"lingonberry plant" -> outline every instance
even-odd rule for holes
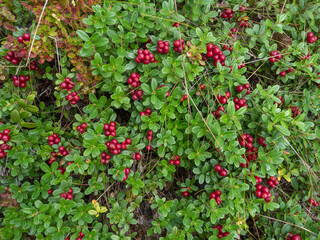
[[[203,0],[199,1],[147,0],[113,1],[28,0],[22,1],[0,1],[0,30],[1,34],[0,67],[0,239],[45,239],[49,240],[110,239],[182,239],[211,240],[252,239],[277,240],[320,239],[320,186],[320,135],[319,114],[320,106],[319,23],[320,5],[315,1],[287,1]]]

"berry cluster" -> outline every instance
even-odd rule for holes
[[[0,159],[3,159],[1,158],[7,157],[7,152],[4,151],[6,150],[11,150],[12,148],[12,146],[10,146],[6,143],[10,141],[10,138],[9,133],[12,131],[8,129],[4,129],[2,133],[0,131],[0,140],[1,140],[5,143],[0,144]]]
[[[51,146],[55,144],[59,144],[61,140],[57,134],[52,134],[54,135],[50,135],[48,138],[48,144]]]
[[[260,184],[256,184],[256,188],[255,195],[256,197],[264,199],[266,202],[270,202],[271,200],[271,195],[270,191],[268,187],[264,187]]]
[[[271,58],[269,58],[269,62],[273,63],[280,60],[282,56],[281,55],[277,50],[273,50],[275,51],[271,51],[270,54]]]
[[[229,50],[231,53],[233,51],[233,47],[230,46],[230,47],[226,44],[224,44],[223,47],[224,50]]]
[[[217,66],[217,63],[219,63],[223,66],[225,65],[225,61],[226,57],[217,45],[213,45],[213,43],[208,43],[206,47],[207,51],[206,56],[213,59],[214,61],[214,66]]]
[[[294,118],[301,114],[301,110],[300,112],[299,107],[293,106],[291,107],[290,107],[292,114],[292,118]]]
[[[317,41],[317,36],[313,36],[315,35],[311,32],[308,32],[307,35],[307,39],[308,43],[312,44],[313,43]]]
[[[273,188],[279,184],[279,180],[275,177],[271,176],[268,180],[267,183],[271,188]]]
[[[55,152],[51,152],[51,157],[49,159],[49,163],[50,165],[57,160],[57,153]]]
[[[261,183],[262,182],[262,178],[258,176],[254,176],[256,181],[256,183]]]
[[[249,25],[249,17],[247,16],[245,16],[243,17],[238,20],[240,24],[240,28],[241,27],[247,28]]]
[[[229,235],[231,233],[227,232],[222,232],[222,227],[223,229],[222,225],[219,224],[219,225],[213,227],[213,229],[218,229],[219,230],[219,234],[216,236],[220,239]]]
[[[290,67],[289,67],[287,71],[283,71],[285,70],[279,72],[279,76],[283,77],[286,76],[287,73],[290,73],[294,71],[294,69]]]
[[[65,98],[68,102],[69,100],[72,105],[76,105],[77,103],[80,99],[80,96],[76,93],[78,92],[75,92],[68,94]]]
[[[67,170],[63,167],[58,167],[57,170],[59,170],[61,174],[65,174],[63,173]]]
[[[140,153],[138,151],[137,153],[133,153],[132,159],[135,160],[141,160],[141,156],[142,157]]]
[[[311,55],[309,53],[307,56],[304,55],[299,59],[303,60],[312,58],[311,57]]]
[[[111,155],[106,153],[107,152],[102,152],[101,154],[101,158],[100,163],[104,164],[108,163],[111,157]]]
[[[127,145],[130,145],[132,141],[130,140],[132,139],[128,138],[121,143],[119,143],[117,139],[114,139],[105,143],[106,146],[110,153],[110,154],[117,155],[121,153],[121,151],[127,149]],[[111,159],[107,156],[106,155],[105,159],[108,160],[108,158]]]
[[[183,101],[188,99],[187,94],[184,94],[181,98],[181,102],[183,102]]]
[[[146,115],[146,116],[150,117],[152,112],[153,111],[149,108],[148,108],[144,111],[140,112],[140,116]]]
[[[64,146],[60,146],[58,149],[59,151],[57,153],[58,157],[59,156],[63,155],[61,156],[67,156],[68,154],[68,153],[65,147]]]
[[[258,140],[258,143],[264,147],[267,147],[267,144],[265,142],[265,138],[264,138],[260,136],[259,135],[257,142]]]
[[[246,159],[246,163],[240,163],[240,166],[243,168],[248,167],[250,161],[255,161],[258,157],[257,153],[258,149],[257,147],[252,147],[251,149],[247,149],[246,151],[246,155],[242,155],[243,158]]]
[[[104,124],[104,128],[103,128],[105,132],[106,137],[107,136],[111,136],[110,135],[114,137],[116,136],[116,123],[113,121],[112,120],[109,124],[105,123],[107,124]]]
[[[302,239],[300,235],[296,234],[298,235],[294,235],[294,234],[290,232],[287,238],[287,240],[301,240]]]
[[[127,83],[133,87],[133,88],[137,88],[138,87],[141,85],[140,76],[138,73],[133,73],[130,75],[131,76],[127,78]]]
[[[76,240],[83,240],[81,239],[85,236],[83,232],[81,230],[79,233],[79,238],[78,236]]]
[[[28,75],[14,75],[12,76],[13,84],[16,88],[17,87],[25,88],[26,86],[26,82],[30,80],[30,76]]]
[[[172,156],[170,161],[168,162],[173,165],[178,165],[176,166],[180,165],[181,161],[180,163],[180,156],[178,155],[174,156]]]
[[[222,106],[218,106],[217,110],[216,111],[212,111],[212,113],[215,117],[219,119],[222,115],[221,114],[220,112],[224,112],[225,114],[225,108]]]
[[[69,90],[69,91],[73,89],[74,88],[74,84],[70,78],[68,77],[66,77],[64,82],[60,83],[60,86],[62,89]]]
[[[77,130],[82,134],[87,131],[84,129],[88,126],[87,125],[86,123],[82,123],[81,125],[77,126]]]
[[[130,93],[132,95],[132,99],[135,101],[137,100],[141,100],[143,95],[143,90],[131,90]]]
[[[185,41],[182,37],[181,39],[175,40],[173,44],[174,46],[174,51],[177,52],[181,53],[183,49],[184,51],[185,47]]]
[[[145,49],[146,50],[140,49],[139,49],[137,53],[138,53],[138,55],[135,59],[136,62],[138,63],[149,64],[151,62],[156,63],[155,57],[154,56],[149,50]]]
[[[4,59],[10,62],[14,65],[16,65],[20,63],[22,59],[22,58],[17,56],[14,51],[10,51],[7,53],[8,54],[4,56]]]
[[[217,98],[218,102],[224,105],[225,104],[227,104],[227,100],[228,100],[230,96],[230,92],[226,92],[225,95],[226,96],[223,96],[219,94],[217,94]]]
[[[217,205],[221,204],[222,201],[220,197],[222,193],[221,192],[220,190],[216,190],[210,194],[210,200],[213,199],[215,199],[217,204],[219,204]]]
[[[18,36],[17,39],[19,43],[28,42],[30,42],[31,35],[28,33],[26,33],[22,36]]]
[[[220,164],[216,164],[218,165],[215,165],[214,170],[218,172],[220,176],[225,177],[227,174],[227,170],[226,169],[222,169],[222,166]]]
[[[315,207],[318,207],[319,206],[319,202],[318,202],[312,198],[311,198],[308,200],[310,204],[311,204]]]
[[[229,18],[230,20],[232,18],[234,13],[236,13],[230,8],[225,8],[223,14],[222,12],[221,17],[223,17],[225,19]]]
[[[251,149],[253,146],[252,141],[253,143],[253,137],[249,134],[242,134],[241,138],[240,136],[238,140],[242,148],[243,147],[244,147],[248,149]]]
[[[28,69],[31,70],[39,71],[39,66],[38,68],[37,64],[35,60],[33,61],[31,61],[29,66]]]
[[[244,98],[238,99],[240,98],[234,98],[235,108],[237,110],[238,110],[242,107],[244,107],[248,108],[248,105],[246,103],[246,99]]]
[[[169,43],[170,42],[166,41],[159,40],[157,44],[157,49],[158,53],[162,53],[167,54],[169,51]]]
[[[178,22],[175,23],[174,22],[172,26],[174,27],[178,27],[182,24]]]
[[[130,168],[126,167],[128,168],[126,168],[122,171],[126,174],[125,175],[123,179],[123,181],[127,180],[128,176],[129,175],[131,171]]]
[[[147,138],[147,140],[151,141],[153,138],[153,131],[152,130],[148,130],[146,138]]]
[[[240,85],[236,87],[237,92],[239,92],[239,93],[243,91],[245,88],[247,90],[246,95],[250,94],[251,90],[250,92],[250,85],[248,84],[243,84],[245,85]]]
[[[72,192],[73,194],[73,189],[71,188],[69,188],[68,192],[61,193],[60,196],[60,197],[65,199],[72,200],[74,196],[73,196]]]

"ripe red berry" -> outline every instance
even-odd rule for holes
[[[219,175],[223,177],[227,176],[227,170],[224,169],[220,171],[219,174]]]
[[[30,36],[31,37],[29,33],[25,33],[23,36],[23,39],[26,41],[30,40]]]
[[[284,77],[286,74],[286,72],[284,71],[282,71],[278,74],[282,77]]]
[[[213,199],[217,198],[216,197],[215,193],[213,192],[211,193],[209,198],[211,199],[209,200]]]
[[[244,88],[242,85],[240,85],[236,87],[236,89],[238,92],[242,92]]]
[[[72,200],[73,199],[73,195],[72,194],[68,194],[67,197],[68,200]]]
[[[135,153],[135,158],[136,160],[140,160],[141,158],[141,154],[139,153]]]
[[[24,39],[23,36],[19,36],[18,38],[17,36],[17,39],[19,43],[23,43]]]
[[[48,194],[52,194],[53,192],[52,188],[51,190],[50,188],[48,191]]]
[[[222,169],[221,165],[217,164],[218,165],[215,165],[214,169],[216,170],[214,171],[220,172]]]

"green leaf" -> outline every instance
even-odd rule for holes
[[[77,30],[76,32],[79,37],[84,41],[89,41],[90,39],[88,35],[88,34],[81,30]]]
[[[286,127],[278,125],[275,125],[275,126],[279,131],[281,133],[286,136],[289,136],[290,134],[290,132]]]
[[[10,116],[11,120],[16,123],[20,121],[20,116],[19,112],[15,109],[11,112]]]

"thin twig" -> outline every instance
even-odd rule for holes
[[[38,29],[41,22],[42,17],[45,10],[46,6],[48,2],[48,0],[46,0],[46,1],[43,8],[40,16],[39,19],[36,29],[35,33],[34,34],[32,42],[30,48],[28,55],[28,56],[25,67],[27,67],[29,63],[31,53],[35,40]]]
[[[255,214],[258,215],[262,217],[263,217],[276,221],[287,224],[297,227],[314,235],[316,236],[319,235],[313,232],[308,229],[305,228],[292,223],[283,221],[278,219],[263,215],[261,215],[257,213]]]

